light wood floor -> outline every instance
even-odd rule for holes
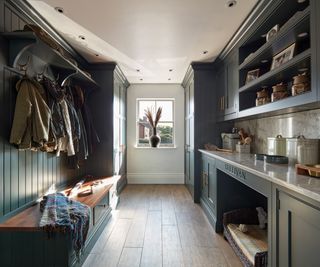
[[[128,185],[121,194],[118,209],[113,212],[113,217],[98,240],[83,266],[84,267],[121,267],[156,267],[160,266],[167,267],[237,267],[242,265],[226,241],[219,235],[215,234],[199,205],[194,204],[189,193],[183,185]]]

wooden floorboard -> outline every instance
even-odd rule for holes
[[[88,267],[185,267],[242,267],[241,263],[229,245],[222,236],[215,233],[212,228],[199,205],[193,203],[190,195],[185,186],[181,185],[128,185],[122,193],[117,210],[113,211],[112,218],[102,233],[83,266]]]

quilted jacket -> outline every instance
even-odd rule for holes
[[[17,96],[14,116],[10,139],[10,143],[18,145],[20,149],[36,149],[42,146],[44,142],[48,141],[49,130],[50,126],[51,114],[50,110],[43,97],[45,94],[44,90],[40,84],[31,78],[25,77],[20,80],[16,83]]]

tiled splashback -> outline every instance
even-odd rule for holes
[[[246,132],[248,131],[254,135],[254,140],[251,151],[253,153],[267,153],[267,137],[274,137],[280,133],[283,137],[293,137],[301,134],[308,138],[320,138],[320,109],[315,109],[317,110],[313,110],[277,116],[265,118],[247,120],[243,121],[239,121],[234,124],[238,129],[243,128]]]

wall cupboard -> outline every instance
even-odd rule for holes
[[[217,100],[217,104],[219,121],[235,118],[237,116],[238,96],[238,70],[237,59],[238,51],[234,49],[227,57],[224,61],[219,61],[215,62],[216,68],[216,72],[217,96],[218,94]]]
[[[275,0],[271,1],[261,1],[248,19],[240,29],[232,46],[228,45],[219,58],[215,62],[215,72],[218,88],[217,106],[219,121],[223,121],[257,115],[263,116],[288,113],[297,110],[309,109],[318,107],[319,92],[319,51],[319,19],[316,14],[319,9],[319,3],[314,0],[307,1],[283,0]],[[283,82],[287,86],[288,97],[262,105],[256,106],[257,93],[263,89],[267,91],[269,98],[271,98],[272,86]],[[310,90],[292,97],[291,89],[293,82],[293,77],[306,72],[310,78]],[[275,56],[293,44],[295,45],[293,58],[277,67],[272,67]],[[276,35],[266,41],[266,34],[277,24],[279,29]],[[258,69],[258,76],[251,80],[247,79],[248,72]]]

